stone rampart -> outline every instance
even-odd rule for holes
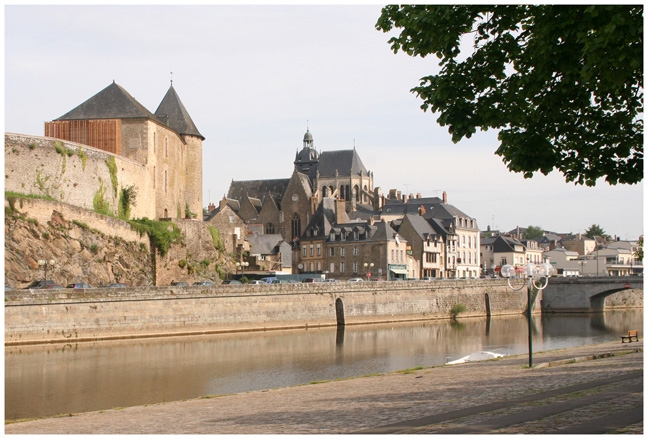
[[[450,318],[450,309],[458,303],[467,307],[462,317],[493,315],[520,314],[526,305],[525,295],[514,292],[502,280],[489,281],[391,282],[379,285],[372,282],[352,284],[342,283],[255,285],[221,285],[213,287],[147,287],[132,289],[52,290],[41,291],[33,290],[11,291],[6,294],[5,309],[5,344],[54,343],[127,338],[312,327],[336,325],[342,316],[345,325],[383,322]]]
[[[84,145],[52,138],[5,133],[5,190],[25,194],[50,197],[55,200],[81,207],[93,211],[97,199],[102,198],[114,216],[118,215],[119,190],[132,186],[137,188],[136,204],[131,207],[131,217],[144,217],[155,218],[155,198],[148,193],[147,174],[144,166],[132,160]],[[110,169],[108,162],[115,164],[114,169]]]

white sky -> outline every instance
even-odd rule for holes
[[[584,231],[594,223],[622,239],[637,239],[643,232],[643,184],[610,186],[601,181],[594,189],[567,183],[559,172],[527,179],[510,172],[495,152],[498,145],[496,132],[479,133],[454,145],[446,128],[438,127],[435,115],[421,111],[419,100],[409,91],[424,76],[438,71],[436,58],[413,58],[401,53],[394,55],[387,42],[389,36],[374,29],[382,6],[369,5],[336,5],[158,6],[5,5],[5,131],[42,136],[45,121],[55,120],[115,81],[153,113],[173,81],[174,87],[205,140],[203,144],[203,173],[204,205],[217,202],[227,193],[231,180],[289,178],[308,123],[316,149],[326,151],[356,148],[366,168],[374,173],[374,184],[387,193],[391,188],[424,196],[440,196],[446,190],[450,203],[478,221],[479,228],[510,229],[532,225],[560,233]]]

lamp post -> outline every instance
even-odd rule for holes
[[[529,261],[524,267],[524,271],[525,283],[518,288],[515,288],[511,285],[510,278],[515,275],[515,268],[509,264],[505,265],[501,268],[501,275],[507,279],[509,287],[517,291],[522,289],[526,284],[527,290],[527,306],[528,328],[528,346],[529,368],[533,368],[532,351],[532,315],[531,311],[532,305],[531,299],[532,295],[532,288],[534,287],[538,290],[542,290],[547,287],[549,279],[553,273],[554,269],[552,265],[546,262],[541,265],[535,265]],[[536,283],[542,281],[541,286]]]
[[[47,281],[47,269],[48,265],[52,267],[55,263],[56,262],[53,259],[49,260],[40,260],[38,261],[38,265],[44,267],[44,289],[47,285],[46,283]]]
[[[369,263],[365,262],[363,265],[364,267],[367,279],[368,280],[370,279],[371,275],[371,270],[374,266],[374,263]],[[367,271],[367,268],[369,268],[369,271]]]

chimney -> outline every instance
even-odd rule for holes
[[[219,209],[223,210],[222,209],[227,205],[227,198],[224,196],[219,203]]]
[[[416,198],[418,199],[422,198],[422,197],[421,193],[417,193]]]
[[[216,209],[215,208],[215,207],[214,203],[209,203],[208,207],[208,211],[211,212]]]
[[[419,211],[419,215],[422,216],[426,213],[426,210],[424,206],[422,205],[421,205],[418,210]]]
[[[406,203],[407,203],[407,195],[405,194],[403,194],[402,197],[403,202]]]
[[[445,190],[442,195],[443,203],[443,204],[447,204],[448,201],[447,197],[447,193]]]
[[[345,200],[344,200],[337,198],[335,203],[335,207],[336,223],[339,224],[343,224],[349,222],[348,217],[346,213],[345,206],[346,205]]]

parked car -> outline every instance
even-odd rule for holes
[[[222,283],[222,284],[227,285],[241,285],[242,283],[238,280],[224,280]],[[195,283],[194,285],[196,285]]]
[[[346,281],[348,282],[361,282],[365,281],[361,278],[351,278]]]
[[[34,281],[29,284],[25,289],[46,289],[46,286],[56,285],[56,284],[53,280],[49,280],[47,281]]]
[[[67,285],[66,289],[67,288],[80,289],[84,289],[93,288],[92,286],[86,283],[74,283]]]
[[[180,281],[178,282],[173,282],[169,285],[174,286],[188,286],[190,285],[186,282]]]
[[[256,279],[254,279],[249,281],[249,284],[256,285],[261,284],[265,284],[266,282]]]
[[[193,284],[195,286],[214,286],[214,283],[210,281],[205,280],[203,281],[194,282]]]
[[[279,282],[278,278],[273,276],[271,277],[265,277],[260,280],[267,284],[278,284]]]
[[[106,286],[106,287],[111,288],[126,288],[130,287],[126,284],[124,283],[114,283]]]
[[[302,283],[312,283],[321,282],[321,279],[313,278],[306,278],[302,280]]]
[[[340,282],[340,280],[338,279],[326,279],[322,282]]]
[[[53,285],[48,285],[43,289],[64,289],[65,287],[61,286],[63,285],[55,284],[51,284]]]

